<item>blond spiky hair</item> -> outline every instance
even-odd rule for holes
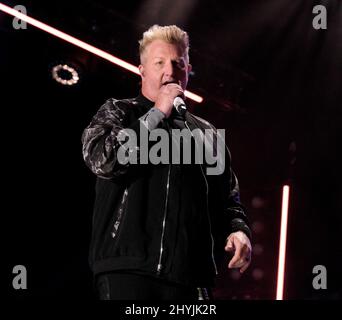
[[[181,50],[183,52],[187,62],[189,62],[189,38],[187,32],[186,32],[175,25],[164,26],[154,25],[143,33],[143,38],[139,41],[139,45],[140,60],[142,61],[143,56],[145,52],[147,46],[155,40],[162,40],[168,43],[177,45]]]

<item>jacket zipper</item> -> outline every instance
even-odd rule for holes
[[[161,236],[160,245],[159,257],[157,267],[157,274],[159,275],[162,269],[162,258],[164,247],[164,239],[166,222],[167,212],[168,202],[169,190],[170,178],[171,164],[169,164],[168,171],[167,181],[166,190],[166,196],[165,200],[164,213],[162,225],[162,232]],[[169,126],[167,122],[165,122],[166,125],[170,135],[170,130]]]
[[[170,176],[171,166],[169,163],[168,174],[167,182],[166,189],[167,187],[166,194],[165,204],[164,213],[162,227],[162,233],[161,237],[160,246],[159,258],[157,268],[157,273],[160,274],[162,267],[162,263],[161,263],[164,247],[164,239],[166,220],[167,214],[168,198],[169,190]]]
[[[200,162],[200,167],[202,175],[205,181],[206,187],[206,210],[209,224],[209,228],[211,240],[211,250],[212,260],[216,275],[218,274],[217,266],[215,261],[214,254],[214,239],[212,233],[211,221],[209,213],[208,203],[208,199],[209,187],[208,182],[203,170],[202,164]],[[196,143],[196,140],[191,131],[186,120],[184,121],[185,125],[190,132]]]
[[[123,215],[124,208],[123,207],[126,201],[128,193],[128,189],[126,188],[123,194],[123,195],[118,212],[118,216],[113,225],[113,228],[111,234],[112,238],[115,238],[119,229],[119,227],[121,223]]]

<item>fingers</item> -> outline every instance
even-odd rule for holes
[[[228,268],[240,268],[240,272],[243,273],[249,266],[251,262],[250,256],[248,255],[241,254],[239,255],[236,253],[233,257],[229,263]]]
[[[234,250],[234,245],[231,239],[231,237],[229,237],[227,241],[227,243],[225,247],[225,251],[229,252],[233,252]]]
[[[249,266],[251,262],[250,258],[242,267],[241,266],[240,273],[246,272],[245,271]]]
[[[181,86],[179,84],[175,83],[169,83],[165,85],[164,85],[160,88],[159,93],[155,102],[155,107],[162,111],[166,116],[167,117],[169,117],[171,113],[173,107],[174,99],[178,96],[184,96],[183,90]]]
[[[243,273],[249,266],[251,262],[251,247],[249,241],[243,241],[238,237],[234,235],[231,235],[228,239],[225,249],[226,251],[230,252],[235,250],[234,256],[233,256],[228,265],[228,268],[240,268],[240,273]]]
[[[238,247],[235,252],[234,256],[232,258],[229,263],[228,268],[237,268],[241,267],[244,262],[244,261],[241,254],[241,247]]]
[[[166,90],[169,90],[169,94],[173,96],[174,98],[178,96],[184,96],[184,92],[180,84],[172,83],[170,83],[165,85]]]

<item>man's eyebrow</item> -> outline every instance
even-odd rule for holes
[[[181,57],[177,57],[170,60],[184,60],[186,59],[182,56],[179,56]],[[162,56],[157,56],[153,57],[153,59],[164,59],[164,57]]]

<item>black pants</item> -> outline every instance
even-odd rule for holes
[[[134,274],[113,272],[99,275],[96,280],[96,289],[99,299],[104,300],[149,300],[153,301],[170,300],[193,300],[191,301],[199,300],[199,296],[203,295],[200,289],[193,287],[188,287],[147,276]]]

